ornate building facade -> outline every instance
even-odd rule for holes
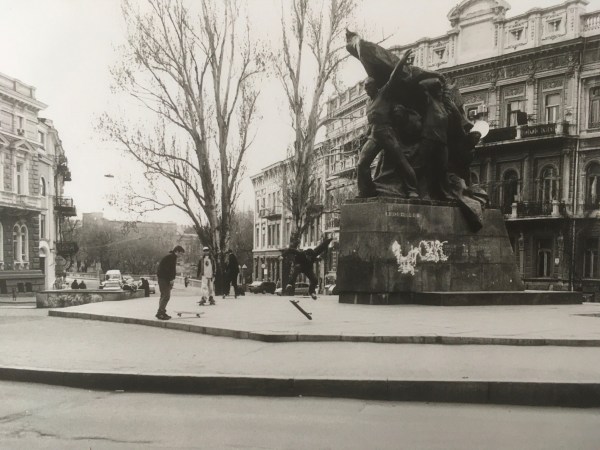
[[[36,99],[35,88],[10,77],[0,74],[0,296],[29,295],[33,292],[50,288],[56,276],[57,262],[60,253],[67,257],[71,255],[73,248],[65,246],[60,239],[61,224],[65,217],[77,214],[71,199],[62,197],[64,182],[71,180],[68,165],[58,134],[51,121],[39,118],[37,114],[47,106]]]
[[[289,268],[285,266],[282,250],[289,246],[290,235],[292,231],[292,214],[284,207],[283,192],[283,185],[286,178],[287,159],[273,164],[264,169],[259,173],[251,177],[255,195],[252,279],[257,280],[281,281],[287,278]],[[300,248],[314,248],[321,242],[325,231],[324,214],[320,214],[311,224],[301,238]],[[317,195],[321,204],[317,205],[321,210],[324,199],[324,179],[326,171],[323,162],[323,146],[319,144],[315,147],[316,161]],[[327,271],[326,264],[316,262],[315,272],[322,282]],[[303,281],[301,276],[297,281]]]
[[[600,12],[586,13],[584,0],[569,0],[551,7],[533,9],[516,17],[507,18],[508,3],[501,0],[464,0],[448,13],[451,29],[445,35],[393,48],[399,55],[408,49],[414,50],[414,65],[442,72],[462,93],[465,111],[471,120],[482,119],[488,121],[492,129],[477,147],[471,169],[471,183],[482,185],[490,195],[490,206],[503,211],[518,267],[528,289],[582,290],[597,293],[600,289],[600,129]],[[355,125],[343,133],[349,138],[338,142],[332,140],[333,151],[331,165],[349,169],[336,172],[330,170],[327,185],[328,199],[334,202],[354,195],[356,152],[361,143],[350,135],[365,126],[357,120]],[[353,99],[345,92],[341,97],[330,100],[329,114],[332,119],[363,114],[363,95]],[[336,215],[331,215],[329,231],[336,233]]]

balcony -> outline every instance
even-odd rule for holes
[[[0,207],[4,207],[13,208],[21,210],[41,210],[42,208],[41,201],[40,197],[28,195],[5,191],[0,191]]]
[[[569,133],[571,126],[569,123],[549,123],[547,124],[525,125],[521,125],[513,127],[495,128],[490,130],[488,134],[482,141],[484,144],[505,141],[519,140],[537,137],[548,137],[569,135]]]
[[[73,199],[68,197],[56,197],[55,202],[55,211],[59,214],[65,217],[69,217],[77,215],[76,209],[73,203]]]
[[[325,231],[331,231],[338,230],[340,226],[340,218],[339,214],[330,214],[325,224]]]
[[[266,208],[262,208],[259,212],[259,217],[261,218],[272,219],[277,219],[281,218],[282,214],[282,207],[280,206],[275,206],[277,207]]]
[[[524,201],[513,204],[513,210],[511,218],[515,218],[515,211],[517,218],[546,217],[562,217],[566,216],[566,208],[564,203],[556,200],[551,201],[539,202],[530,202]]]
[[[358,160],[358,155],[355,154],[349,157],[330,163],[329,168],[329,175],[341,177],[346,176],[350,176],[355,173],[356,168]]]
[[[70,170],[68,166],[68,160],[65,155],[60,155],[57,159],[57,173],[63,176],[63,180],[66,181],[71,181],[71,174]]]

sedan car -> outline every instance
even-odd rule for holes
[[[295,285],[294,291],[294,295],[308,295],[309,293],[309,285],[308,283],[300,282],[296,282]],[[282,287],[275,290],[276,295],[277,295],[281,296],[283,291]]]
[[[276,286],[275,282],[269,281],[255,281],[248,285],[248,290],[252,293],[269,293],[274,294]]]

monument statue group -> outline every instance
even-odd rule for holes
[[[475,147],[490,127],[483,121],[472,123],[466,118],[459,90],[440,73],[422,69],[411,64],[410,49],[400,57],[376,44],[365,40],[355,33],[346,31],[347,51],[359,60],[368,75],[363,85],[370,100],[367,105],[368,137],[360,152],[357,170],[358,197],[346,202],[341,209],[337,286],[341,303],[382,304],[417,303],[436,305],[474,305],[572,303],[581,303],[581,294],[569,292],[526,292],[517,267],[501,211],[487,208],[487,194],[478,186],[470,185],[470,167]],[[370,166],[379,156],[373,177]]]

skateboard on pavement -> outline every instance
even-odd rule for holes
[[[205,312],[186,311],[175,311],[178,317],[182,317],[182,315],[188,316],[192,316],[201,317],[204,313]]]
[[[312,320],[312,313],[310,312],[305,311],[299,304],[299,301],[297,300],[289,300],[291,304],[293,304],[295,308],[299,310],[307,319]]]

